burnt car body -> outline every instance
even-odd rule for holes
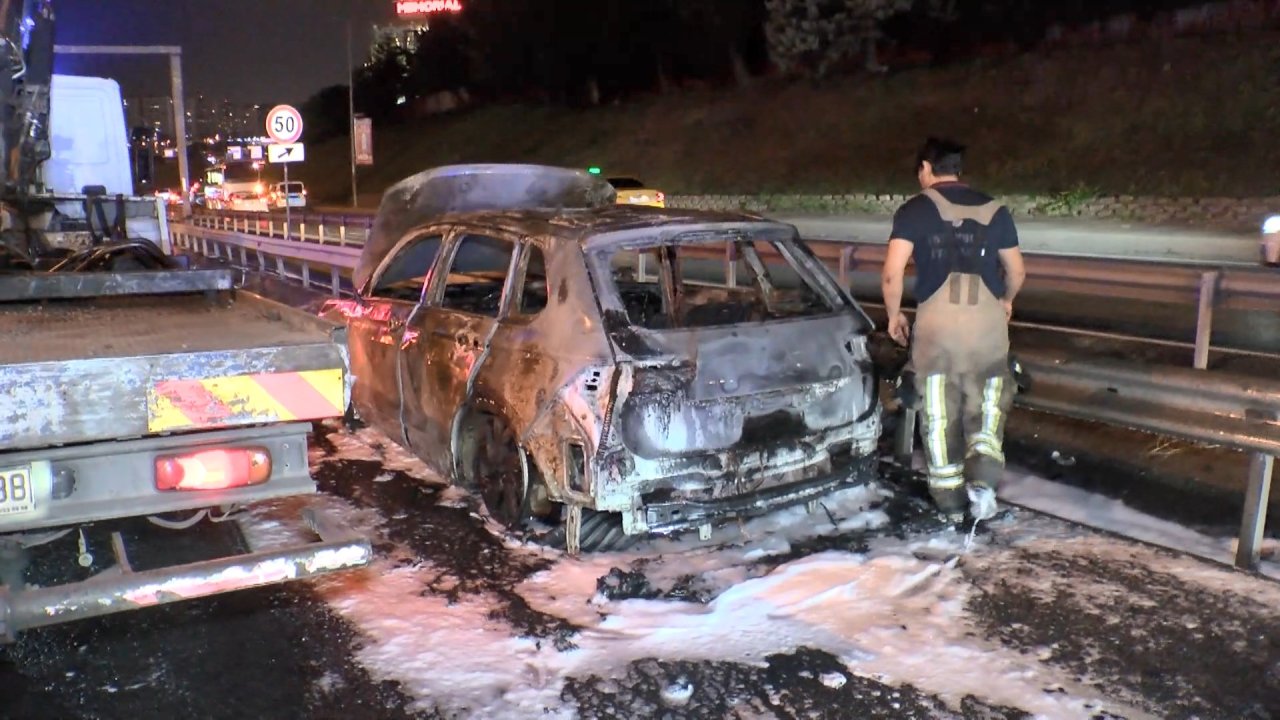
[[[480,493],[492,517],[514,528],[534,518],[563,523],[567,546],[577,549],[583,512],[617,513],[626,535],[709,527],[712,521],[815,499],[842,484],[873,475],[880,422],[877,382],[866,343],[872,322],[798,238],[794,227],[752,216],[617,206],[607,183],[585,172],[533,166],[469,166],[433,169],[388,190],[355,277],[357,299],[330,302],[348,320],[356,413],[419,456],[438,473]]]

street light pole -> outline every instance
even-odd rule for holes
[[[352,60],[352,21],[348,17],[347,24],[347,52],[349,123],[349,151],[351,182],[351,204],[353,208],[358,206],[357,170],[354,101],[354,70]]]

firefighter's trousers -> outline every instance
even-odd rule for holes
[[[928,466],[929,491],[942,511],[959,512],[968,505],[965,481],[995,489],[1004,471],[1003,439],[1006,417],[1016,392],[1008,363],[1009,348],[1008,324],[1003,307],[978,275],[952,273],[942,287],[919,306],[914,324],[910,368],[914,371],[921,403],[921,433]]]

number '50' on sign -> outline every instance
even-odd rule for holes
[[[266,129],[268,136],[277,144],[290,144],[295,143],[301,138],[303,126],[302,117],[297,109],[289,105],[277,105],[268,112],[266,118]]]

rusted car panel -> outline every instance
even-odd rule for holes
[[[331,303],[348,318],[357,410],[447,477],[464,478],[487,447],[515,443],[523,512],[571,506],[619,513],[626,532],[669,531],[812,499],[845,482],[874,472],[874,448],[880,433],[876,381],[866,342],[871,321],[797,238],[794,227],[742,215],[609,206],[539,209],[521,200],[510,210],[485,210],[486,200],[470,197],[478,211],[423,216],[425,202],[382,228],[405,228],[397,239],[382,238],[382,255],[366,250],[367,275],[356,300]],[[743,283],[698,280],[702,259],[722,251],[734,253]],[[487,431],[476,423],[479,417],[498,418]],[[400,200],[384,199],[383,208],[405,206]],[[491,478],[471,477],[484,491]]]

